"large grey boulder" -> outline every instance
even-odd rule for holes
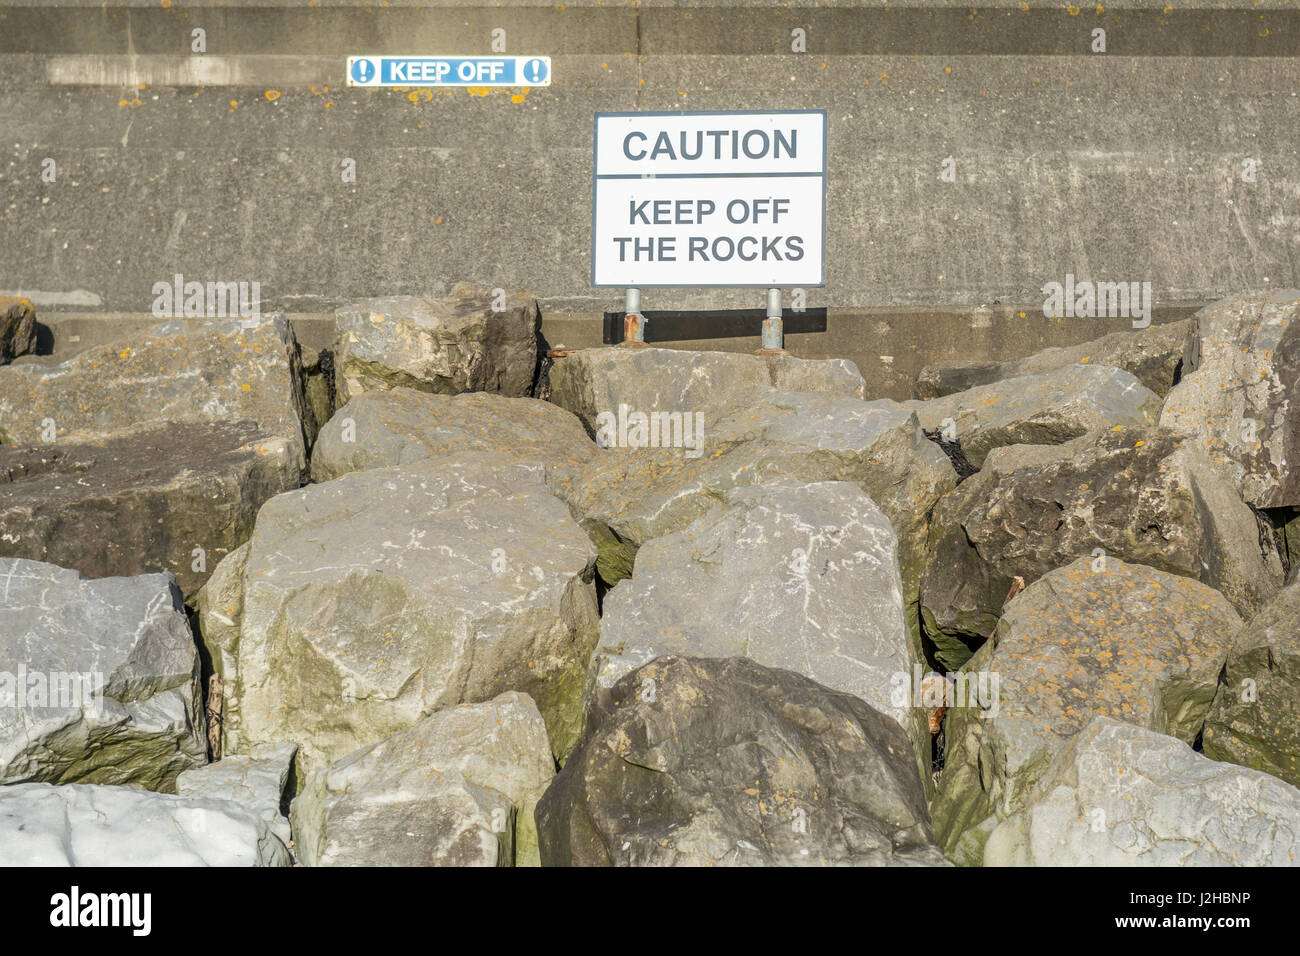
[[[235,867],[291,865],[287,848],[263,819],[230,801],[153,793],[117,786],[23,784],[0,788],[0,866],[136,867]]]
[[[170,574],[88,580],[77,572],[29,560],[0,558],[0,784],[27,782],[123,784],[155,790],[170,790],[178,773],[206,761],[207,752],[199,682],[199,660],[179,593]]]
[[[95,441],[1,445],[0,454],[0,555],[44,561],[79,570],[90,577],[125,576],[164,571],[173,575],[190,600],[220,560],[250,537],[258,508],[273,495],[300,486],[302,478],[301,442],[268,434],[250,420],[236,422],[153,424]]]
[[[181,797],[231,801],[245,809],[267,824],[270,830],[286,845],[291,839],[290,820],[281,811],[297,745],[291,743],[256,745],[249,755],[229,756],[210,764],[180,773],[176,781],[176,794]]]
[[[1297,866],[1300,853],[1300,791],[1268,775],[1209,760],[1176,738],[1098,715],[1060,751],[1024,807],[1001,822],[988,838],[982,862],[987,866]]]
[[[865,382],[854,363],[843,359],[807,360],[784,354],[773,355],[652,348],[607,347],[580,350],[557,360],[550,371],[551,401],[577,415],[594,435],[601,413],[617,416],[621,405],[642,414],[707,412],[712,418],[722,408],[747,405],[755,392],[771,387],[788,392],[810,392],[835,397],[863,399]]]
[[[237,638],[224,631],[220,653],[235,647],[235,680],[226,689],[224,753],[243,753],[255,743],[298,742],[301,775],[405,728],[433,711],[460,703],[488,700],[509,689],[530,693],[546,720],[555,755],[566,756],[579,732],[581,693],[588,659],[599,635],[594,576],[595,549],[564,506],[545,489],[541,466],[495,465],[477,460],[468,463],[427,461],[360,472],[277,496],[262,506],[244,563]]]
[[[949,441],[957,441],[968,461],[978,469],[991,449],[1016,444],[1060,444],[1088,433],[1118,426],[1145,427],[1153,424],[1160,411],[1160,398],[1129,373],[1112,367],[1074,364],[1061,369],[1014,377],[928,401],[903,403],[916,412],[923,430],[941,432]]]
[[[539,863],[534,811],[538,800],[555,774],[544,721],[529,696],[510,692],[483,703],[462,705],[431,714],[409,728],[346,757],[313,774],[291,807],[297,855],[306,865],[535,866]]]
[[[746,656],[765,666],[793,671],[834,690],[852,694],[898,722],[907,733],[928,776],[932,746],[922,711],[894,693],[900,682],[910,687],[914,668],[921,665],[906,628],[896,535],[887,518],[858,487],[845,481],[807,484],[769,484],[726,490],[720,505],[681,531],[650,540],[639,550],[632,578],[609,591],[603,605],[601,639],[590,665],[594,692],[603,696],[627,673],[662,655],[709,657]]]
[[[571,471],[593,460],[600,451],[576,417],[553,404],[529,398],[513,398],[490,393],[472,392],[448,396],[401,387],[362,393],[343,406],[321,430],[312,454],[312,477],[319,483],[354,471],[431,459],[463,458],[466,454],[483,453],[497,460],[539,463],[550,469]]]
[[[1226,664],[1224,680],[1205,725],[1203,747],[1206,756],[1263,771],[1300,787],[1300,582],[1293,581],[1236,633]]]
[[[511,396],[526,396],[531,389],[537,360],[537,332],[540,316],[535,298],[515,294],[498,303],[492,293],[461,283],[447,297],[438,299],[398,296],[369,299],[336,311],[337,341],[334,349],[337,408],[364,391],[402,386],[444,394],[472,391],[489,391]]]
[[[1164,430],[1118,428],[1059,446],[1014,446],[992,451],[983,469],[937,503],[932,517],[927,561],[920,580],[921,607],[928,640],[933,642],[939,662],[950,670],[960,666],[992,631],[1015,577],[1030,585],[1047,572],[1080,557],[1100,553],[1199,580],[1222,593],[1240,613],[1249,616],[1270,598],[1282,584],[1281,560],[1270,543],[1263,547],[1257,518],[1198,450]]]
[[[1205,451],[1209,458],[1232,482],[1246,502],[1260,508],[1300,505],[1300,482],[1295,465],[1300,461],[1300,415],[1291,403],[1300,381],[1300,289],[1238,295],[1209,305],[1194,316],[1195,335],[1185,376],[1166,398],[1159,422]]]
[[[855,399],[763,388],[755,389],[746,407],[720,410],[716,415],[702,413],[705,429],[697,457],[677,448],[610,449],[576,477],[556,476],[550,483],[600,545],[601,577],[610,584],[629,573],[637,548],[650,539],[684,528],[713,507],[727,489],[783,480],[803,482],[850,481],[862,489],[890,520],[899,538],[899,557],[910,630],[919,647],[916,600],[930,510],[941,495],[956,485],[956,474],[946,455],[923,435],[914,413],[889,400],[866,402]]]
[[[30,301],[20,297],[0,296],[0,365],[8,364],[18,357],[36,351],[36,315]]]
[[[1079,364],[1110,366],[1129,372],[1156,395],[1163,396],[1176,384],[1181,374],[1192,331],[1191,320],[1183,320],[1138,330],[1117,332],[1078,345],[1045,349],[1024,358],[1001,362],[953,362],[928,365],[921,370],[916,385],[917,398],[932,399],[1011,378],[1056,370]]]
[[[721,659],[661,657],[624,677],[592,714],[583,741],[538,804],[537,817],[543,865],[944,865],[943,858],[933,844],[923,790],[907,737],[895,722],[857,698],[830,690],[793,672],[764,667],[744,657]]]
[[[306,443],[314,433],[314,424],[306,420],[300,354],[291,327],[282,314],[275,313],[258,320],[212,320],[193,330],[178,322],[163,323],[144,334],[89,349],[58,365],[22,364],[0,367],[0,442],[40,443],[52,435],[59,441],[96,441],[154,423],[255,422],[264,435],[288,441],[292,463],[302,470],[306,463]]]
[[[940,844],[954,861],[978,864],[991,817],[998,821],[1021,808],[1061,747],[1095,715],[1112,716],[1191,743],[1199,734],[1213,699],[1230,640],[1241,620],[1223,596],[1194,580],[1111,558],[1082,558],[1041,578],[1009,603],[993,637],[973,656],[959,676],[981,689],[977,702],[950,708],[945,729],[946,761],[932,810]]]

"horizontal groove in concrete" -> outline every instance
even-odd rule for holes
[[[802,28],[809,55],[851,54],[966,55],[1077,55],[1091,52],[1093,28],[1106,29],[1108,55],[1290,57],[1300,54],[1300,11],[1293,6],[1272,9],[1259,5],[1236,8],[1117,7],[1109,4],[1046,7],[841,7],[789,8],[782,6],[590,7],[556,4],[549,7],[326,8],[228,7],[78,8],[0,7],[0,53],[188,55],[195,26],[207,32],[206,54],[302,55],[492,53],[492,30],[506,29],[508,52],[523,54],[774,54],[791,50],[791,29]]]

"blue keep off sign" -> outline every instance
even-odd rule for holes
[[[403,56],[349,56],[347,70],[347,85],[351,87],[432,86],[542,87],[551,85],[551,64],[549,56],[483,56],[453,57]]]

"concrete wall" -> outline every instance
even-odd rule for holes
[[[790,338],[795,352],[848,355],[886,384],[927,356],[1005,357],[1110,332],[1124,323],[1043,320],[1041,284],[1065,277],[1152,282],[1162,318],[1242,288],[1300,286],[1300,11],[1293,2],[1240,0],[1184,11],[1161,0],[1072,8],[1057,3],[809,5],[627,3],[461,6],[448,3],[188,4],[135,1],[106,6],[36,3],[0,5],[0,292],[32,297],[43,315],[148,312],[154,283],[172,278],[261,282],[263,307],[318,314],[359,295],[442,292],[462,279],[540,297],[552,344],[583,345],[599,334],[599,313],[620,304],[618,292],[588,287],[592,113],[599,110],[825,108],[830,111],[827,288],[809,292],[808,305],[833,310],[826,334]],[[344,56],[357,53],[487,52],[493,27],[506,29],[508,52],[552,55],[556,85],[527,91],[351,91],[344,86]],[[645,309],[758,307],[759,293],[652,289],[644,295]],[[206,29],[208,54],[189,56],[190,30]],[[807,30],[808,53],[788,53],[792,28]],[[1089,53],[1092,28],[1106,28],[1108,53]],[[981,305],[995,310],[991,326],[961,318]],[[945,156],[958,164],[955,184],[938,178]],[[357,182],[341,180],[342,160],[356,160]],[[1245,159],[1259,161],[1255,183],[1241,180]],[[40,179],[47,156],[57,163],[57,182]]]

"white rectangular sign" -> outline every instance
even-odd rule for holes
[[[819,287],[825,285],[825,212],[827,112],[823,110],[789,111],[596,113],[595,119],[592,242],[592,285],[596,287]]]

